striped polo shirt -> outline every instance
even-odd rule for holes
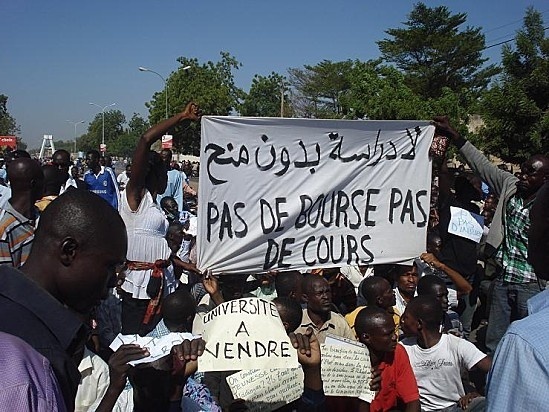
[[[35,220],[31,220],[27,218],[14,209],[8,201],[0,212],[0,264],[9,265],[18,268],[25,263],[30,251],[34,237],[35,225]]]

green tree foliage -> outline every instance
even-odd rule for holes
[[[17,135],[20,133],[20,128],[17,124],[15,119],[9,112],[7,108],[8,96],[0,93],[0,135],[4,135],[11,136],[15,135],[17,138],[17,144],[18,148],[24,150],[27,148],[27,144],[23,142],[20,136]]]
[[[116,139],[112,141],[108,147],[108,152],[112,155],[123,157],[131,158],[136,148],[138,141],[145,131],[150,127],[147,121],[138,114],[134,113],[128,123],[128,128],[120,135]]]
[[[281,98],[284,93],[284,117],[291,117],[291,105],[287,93],[287,80],[282,76],[274,72],[266,77],[256,74],[253,78],[249,93],[246,94],[243,102],[240,106],[239,113],[244,116],[263,117],[277,117],[281,115]]]
[[[349,88],[341,100],[344,111],[348,118],[371,119],[412,119],[423,118],[423,100],[411,91],[404,81],[404,76],[395,68],[381,65],[379,60],[365,62],[355,61],[348,77]]]
[[[515,47],[504,45],[502,52],[503,72],[495,85],[484,95],[480,106],[485,126],[480,133],[486,150],[509,162],[519,163],[536,153],[549,154],[549,39],[545,35],[544,24],[541,14],[529,7],[524,18],[523,28],[515,36]]]
[[[128,123],[128,133],[134,136],[139,137],[145,133],[150,127],[149,122],[144,119],[137,113],[133,113],[132,117]]]
[[[304,70],[291,69],[294,88],[297,87],[301,102],[296,104],[307,115],[318,118],[375,119],[393,120],[414,119],[431,119],[436,113],[445,113],[453,120],[454,124],[461,124],[466,120],[467,110],[462,106],[462,102],[472,102],[468,94],[459,94],[445,87],[438,98],[425,98],[417,94],[408,86],[404,74],[394,67],[383,65],[380,59],[364,62],[356,60],[332,63],[324,61],[315,66],[306,66]],[[337,73],[331,80],[315,75],[322,72]],[[336,70],[327,70],[328,66]]]
[[[105,120],[105,143],[107,146],[107,151],[112,154],[111,151],[110,146],[118,137],[124,133],[124,126],[126,119],[123,113],[119,110],[110,110],[104,112]],[[102,136],[103,124],[102,113],[98,113],[90,123],[86,134],[77,139],[77,146],[80,151],[87,151],[92,149],[99,150],[99,146],[102,141]]]
[[[422,3],[417,3],[409,15],[404,28],[395,28],[385,31],[390,37],[378,42],[383,59],[394,64],[403,72],[407,85],[416,93],[425,98],[437,98],[442,96],[444,87],[457,92],[464,90],[477,95],[486,88],[492,76],[498,72],[494,65],[483,67],[487,59],[482,58],[482,51],[485,46],[485,39],[480,28],[467,27],[460,31],[460,26],[466,22],[467,15],[464,13],[452,14],[446,6],[431,8]]]
[[[20,129],[12,115],[8,112],[7,107],[8,96],[0,94],[0,135],[15,135],[19,133]]]
[[[289,69],[290,83],[294,91],[292,102],[297,115],[301,117],[314,118],[340,118],[345,116],[344,108],[341,103],[341,99],[349,89],[349,75],[354,63],[350,60],[338,62],[333,62],[329,60],[325,60],[315,65],[305,65],[304,68],[293,68]]]
[[[213,115],[228,115],[237,110],[240,101],[243,97],[243,91],[235,86],[233,71],[238,69],[242,65],[229,53],[221,52],[221,59],[216,62],[210,61],[200,64],[198,60],[194,58],[178,57],[178,61],[181,65],[179,69],[169,75],[167,80],[168,88],[168,94],[169,116],[173,115],[184,109],[185,105],[192,100],[199,104],[204,114]],[[198,155],[200,147],[200,133],[199,124],[193,124],[189,127],[173,130],[175,150],[185,153]],[[145,105],[149,108],[149,120],[151,124],[156,124],[165,117],[165,103],[164,90],[154,94],[152,100]],[[183,69],[190,66],[188,70]]]

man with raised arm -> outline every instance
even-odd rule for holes
[[[511,322],[527,316],[527,300],[541,291],[545,286],[545,281],[539,280],[527,259],[528,243],[528,232],[530,228],[530,212],[538,191],[549,177],[549,159],[545,156],[538,154],[531,157],[522,164],[518,177],[495,166],[477,149],[465,139],[450,125],[447,117],[435,117],[434,122],[438,134],[446,136],[455,144],[474,172],[478,174],[500,198],[494,216],[486,241],[485,253],[489,256],[495,256],[501,268],[501,272],[495,281],[490,309],[486,341],[487,347],[492,354]]]

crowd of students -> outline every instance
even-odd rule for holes
[[[195,372],[206,343],[200,338],[182,341],[162,360],[133,367],[128,362],[149,356],[148,348],[126,343],[113,352],[109,346],[118,334],[158,337],[174,332],[202,333],[206,314],[224,302],[245,297],[257,297],[274,302],[304,372],[303,395],[281,410],[318,411],[423,411],[544,410],[549,350],[544,338],[549,300],[544,282],[549,278],[549,159],[538,154],[523,164],[516,176],[495,166],[442,117],[435,118],[436,134],[454,143],[471,168],[470,174],[447,169],[444,154],[434,161],[431,209],[425,252],[408,264],[339,267],[306,271],[271,272],[254,275],[214,275],[197,270],[197,220],[185,200],[197,195],[167,149],[157,153],[150,147],[175,126],[201,119],[199,106],[190,102],[183,112],[152,127],[140,139],[132,161],[118,177],[96,150],[87,153],[85,175],[72,174],[70,154],[62,149],[54,153],[51,164],[41,165],[21,150],[7,156],[7,174],[0,176],[7,183],[0,186],[0,307],[4,316],[0,317],[0,405],[16,410],[139,411],[248,410],[247,402],[234,398],[226,378],[237,371]],[[321,346],[330,335],[360,342],[369,351],[371,363],[370,389],[377,392],[373,400],[367,397],[324,396]],[[479,243],[448,232],[453,206],[484,217],[484,234]]]

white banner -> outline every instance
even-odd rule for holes
[[[198,363],[198,372],[233,370],[294,368],[298,366],[297,354],[285,330],[274,303],[258,298],[242,298],[222,303],[202,317],[202,322],[204,326],[202,336],[206,343],[205,350]]]
[[[201,270],[210,269],[215,273],[250,273],[274,270],[400,262],[412,259],[424,251],[430,199],[431,164],[428,154],[435,127],[424,121],[356,121],[267,118],[217,117],[202,117],[202,146],[200,169],[199,202],[198,265]]]

